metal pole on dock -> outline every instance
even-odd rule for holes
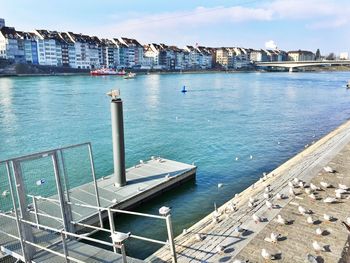
[[[111,114],[112,130],[113,148],[114,174],[116,179],[115,184],[117,186],[122,186],[126,185],[125,164],[125,154],[124,137],[123,114],[123,105],[122,101],[120,97],[120,92],[116,90],[107,93],[107,95],[111,96]]]

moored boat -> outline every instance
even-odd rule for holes
[[[122,76],[126,74],[126,72],[124,70],[120,71],[119,72],[113,69],[102,68],[100,69],[92,70],[90,71],[90,75],[97,76],[111,75],[115,75]]]
[[[136,73],[129,72],[125,77],[124,75],[124,79],[131,79],[135,77],[136,75]]]

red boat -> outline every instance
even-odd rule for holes
[[[109,69],[103,68],[101,69],[91,70],[90,73],[90,75],[95,76],[112,75],[117,75],[121,76],[126,75],[126,72],[124,70],[120,71],[119,72],[112,69]]]

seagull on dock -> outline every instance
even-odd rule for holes
[[[314,224],[314,221],[312,217],[310,216],[308,216],[306,220],[308,224]]]
[[[270,201],[266,200],[265,203],[268,209],[270,210],[275,207]]]
[[[270,185],[267,185],[265,188],[265,193],[267,193],[271,191],[271,189]]]
[[[271,243],[275,243],[273,244],[277,243],[278,239],[281,235],[279,234],[272,233],[271,232],[270,237],[267,237],[263,240]]]
[[[312,183],[310,183],[310,187],[312,191],[317,191],[322,190],[314,184]]]
[[[279,214],[278,213],[276,220],[277,223],[281,225],[284,225],[288,222],[283,218],[281,218],[283,217]]]
[[[312,192],[313,191],[309,188],[305,188],[304,190],[307,195],[310,195]]]
[[[310,254],[308,254],[307,257],[307,261],[310,263],[318,263],[318,262],[315,256],[314,256]]]
[[[255,204],[249,201],[248,204],[249,209],[250,208],[254,208],[255,206]]]
[[[231,202],[226,206],[225,211],[226,213],[226,211],[233,212],[237,211],[236,204],[232,202]]]
[[[276,195],[276,199],[279,200],[285,199],[287,197],[282,193],[277,193]]]
[[[220,245],[215,246],[217,247],[215,248],[217,253],[221,254],[224,250],[225,247],[224,246],[219,244]]]
[[[197,241],[201,241],[204,240],[205,236],[203,234],[199,233],[197,233],[196,235],[195,233],[195,238]]]
[[[317,241],[313,241],[312,245],[314,250],[317,252],[325,251],[324,250],[324,249]]]
[[[265,199],[269,199],[271,196],[272,195],[268,193],[264,193],[263,196]]]
[[[262,249],[261,251],[261,255],[266,261],[269,260],[276,258],[270,254],[266,249]]]
[[[247,231],[248,230],[239,226],[238,226],[234,229],[234,233],[235,231],[238,235],[239,236],[243,233]]]
[[[338,186],[340,190],[341,189],[346,191],[350,188],[346,186],[348,185],[343,184],[340,184],[339,182]]]
[[[320,184],[322,187],[327,188],[331,188],[332,186],[332,185],[326,182],[322,181],[321,180]]]
[[[315,231],[318,236],[321,236],[323,234],[323,230],[319,228],[318,227]]]
[[[325,203],[335,203],[337,201],[336,198],[330,197],[328,197],[322,201]]]
[[[289,183],[288,181],[288,186],[292,188],[296,187],[295,186],[294,183],[290,181]]]
[[[335,194],[335,198],[338,199],[342,199],[343,197],[341,192],[336,192]]]
[[[293,188],[291,186],[289,189],[289,193],[291,196],[295,196],[296,194]]]
[[[250,197],[249,200],[249,202],[254,203],[256,202],[256,199],[254,197]]]
[[[252,216],[253,221],[257,224],[258,223],[263,221],[263,219],[254,213]]]
[[[299,181],[298,186],[303,189],[305,186],[305,182],[301,181]]]
[[[303,207],[302,206],[298,206],[298,210],[300,214],[304,215],[307,214],[308,211]]]
[[[323,166],[324,171],[328,173],[336,173],[336,170],[335,170],[329,166],[325,166],[324,168]]]
[[[293,178],[293,182],[296,184],[298,184],[300,180],[297,178]]]
[[[324,214],[323,217],[325,220],[329,222],[333,220],[334,219],[333,216],[326,214]]]
[[[311,199],[316,200],[316,196],[312,193],[308,195]]]

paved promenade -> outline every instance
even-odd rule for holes
[[[350,216],[350,192],[342,195],[342,199],[337,199],[336,203],[325,203],[324,200],[328,197],[335,197],[335,191],[339,183],[350,186],[350,122],[347,122],[288,161],[242,192],[218,209],[217,222],[213,221],[214,213],[207,216],[176,238],[176,247],[178,254],[178,262],[268,262],[261,255],[261,250],[266,249],[270,254],[275,256],[274,262],[307,262],[307,255],[310,254],[315,257],[316,262],[346,262],[348,233],[340,222]],[[146,260],[153,262],[171,262],[169,249],[162,248]],[[290,195],[290,182],[297,178],[307,183],[305,189],[301,187],[293,188],[296,196]],[[310,182],[323,189],[313,192],[317,200],[309,197],[305,190],[310,188]],[[264,241],[272,232],[281,235],[276,243]],[[302,206],[307,210],[312,210],[311,214],[303,215],[299,213],[298,206]],[[279,214],[289,223],[285,225],[279,224],[276,219]],[[264,219],[264,222],[255,223],[252,217],[253,213]],[[329,166],[336,170],[336,173],[329,173],[324,170],[323,166]],[[315,251],[312,244],[316,240],[323,251]],[[326,188],[320,185],[321,181],[331,184],[336,187]],[[248,207],[249,197],[255,198],[254,207]],[[333,217],[331,223],[323,218],[325,213]],[[269,198],[266,198],[265,188],[270,184]],[[287,198],[281,199],[276,198],[277,193],[284,194]],[[266,204],[266,199],[276,207],[269,209]],[[247,230],[242,233],[237,232],[237,226]],[[314,223],[307,223],[307,216],[311,216]],[[321,235],[316,234],[317,227],[322,231]],[[236,207],[237,211],[232,211],[232,206]]]

